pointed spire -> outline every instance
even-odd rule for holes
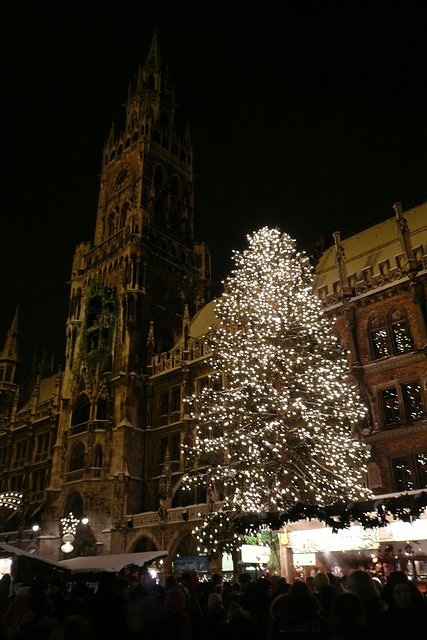
[[[402,205],[400,202],[396,202],[393,206],[395,211],[398,230],[398,236],[406,262],[406,268],[408,272],[417,272],[417,267],[416,260],[414,259],[414,255],[410,233],[406,218],[403,216]]]
[[[161,53],[159,39],[157,31],[157,27],[156,25],[154,32],[152,41],[149,53],[146,60],[146,64],[149,65],[160,66],[162,61],[161,57]]]
[[[153,321],[150,321],[149,329],[148,333],[147,342],[147,346],[154,350],[155,343],[154,332],[154,325]]]
[[[351,290],[348,284],[347,265],[343,246],[341,241],[340,232],[336,230],[333,234],[335,245],[335,257],[338,270],[341,289],[343,295],[351,295]]]
[[[4,347],[0,354],[0,360],[9,360],[13,361],[18,362],[20,361],[18,348],[18,325],[19,305],[17,305],[12,323],[7,335]]]

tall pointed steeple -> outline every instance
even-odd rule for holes
[[[157,30],[157,26],[154,31],[153,37],[149,53],[146,59],[146,64],[149,65],[160,66],[162,61],[161,54],[159,39]]]
[[[14,415],[16,411],[19,391],[19,386],[17,380],[17,373],[20,362],[18,343],[18,320],[19,306],[17,306],[11,326],[8,332],[4,346],[0,353],[0,417],[8,417],[13,421]]]

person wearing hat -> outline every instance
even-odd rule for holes
[[[332,602],[334,598],[335,594],[333,587],[331,587],[329,579],[327,575],[323,572],[318,572],[314,577],[314,585],[317,589],[318,593],[318,599],[320,603],[320,615],[325,618],[329,618],[331,610]]]

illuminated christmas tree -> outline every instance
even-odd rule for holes
[[[363,483],[368,453],[354,435],[366,411],[354,388],[346,382],[348,364],[328,321],[322,314],[321,305],[312,288],[312,269],[306,256],[296,251],[295,241],[275,229],[264,228],[248,237],[249,248],[241,253],[234,252],[236,268],[225,282],[225,291],[215,307],[220,326],[211,335],[213,373],[210,386],[191,399],[196,426],[194,442],[186,448],[186,455],[198,471],[188,475],[185,481],[188,488],[198,483],[209,487],[215,500],[221,499],[222,507],[208,516],[202,528],[196,531],[201,547],[213,550],[230,550],[239,546],[239,537],[233,532],[232,519],[239,513],[284,510],[300,502],[322,505],[359,500],[369,494]]]

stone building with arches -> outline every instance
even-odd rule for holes
[[[64,368],[46,379],[35,378],[30,395],[24,397],[19,381],[18,316],[17,310],[0,357],[0,490],[22,493],[22,507],[16,512],[2,514],[0,538],[54,560],[63,558],[61,519],[71,514],[79,520],[70,556],[111,554],[158,550],[169,552],[164,571],[169,573],[173,557],[197,555],[192,530],[220,497],[204,492],[189,495],[180,485],[187,466],[180,447],[191,439],[193,429],[183,399],[211,384],[207,333],[215,324],[215,302],[210,300],[210,254],[206,244],[194,241],[194,180],[193,151],[188,128],[181,135],[175,126],[175,95],[155,33],[147,59],[129,90],[124,128],[117,133],[112,127],[103,152],[94,242],[82,242],[77,246],[72,265]],[[403,213],[400,205],[395,205],[396,216],[343,240],[337,231],[333,245],[317,258],[315,288],[343,346],[348,349],[350,375],[367,407],[367,420],[360,435],[371,447],[368,483],[375,493],[416,490],[427,486],[427,322],[426,313],[427,267],[427,202]],[[35,537],[30,528],[35,522],[42,528]]]
[[[89,516],[89,525],[78,525],[72,554],[125,552],[132,546],[160,545],[158,537],[148,534],[139,544],[131,534],[131,515],[143,511],[147,492],[148,431],[147,412],[151,391],[149,367],[154,356],[172,348],[181,335],[184,318],[195,314],[210,300],[210,252],[205,243],[194,240],[194,182],[193,149],[188,127],[180,132],[175,123],[175,90],[162,57],[156,32],[145,62],[129,86],[124,126],[117,132],[113,125],[103,149],[94,241],[78,244],[72,265],[64,367],[53,377],[35,380],[30,398],[24,399],[19,381],[18,320],[17,312],[0,358],[0,464],[2,488],[23,494],[23,506],[2,528],[22,543],[51,558],[60,558],[61,519],[71,513],[78,518]],[[28,527],[39,520],[43,526],[36,540]]]

